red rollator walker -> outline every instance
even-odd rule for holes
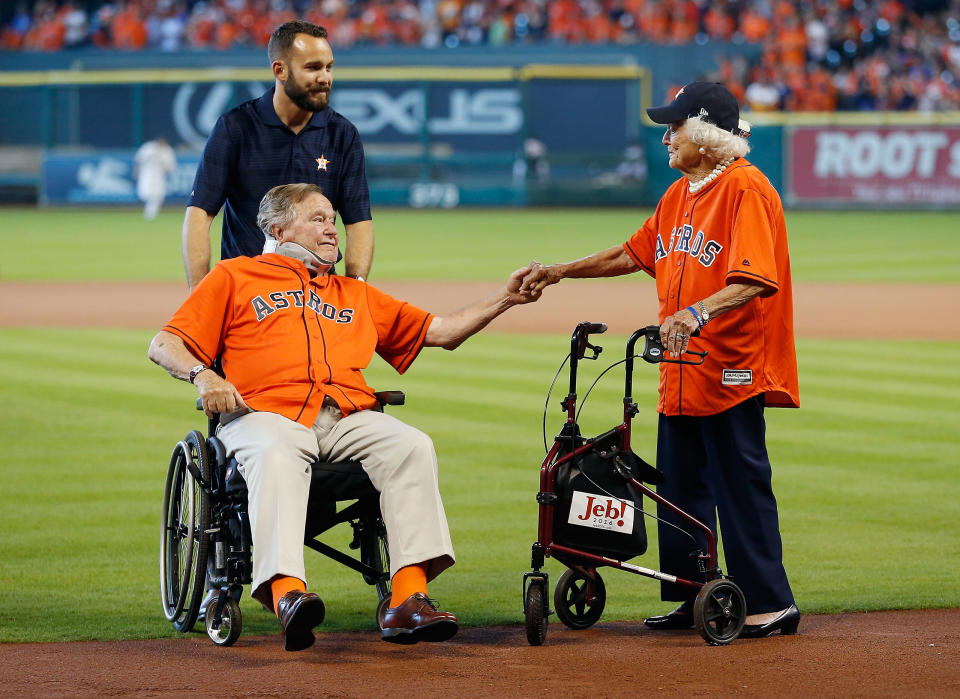
[[[696,589],[693,617],[696,629],[710,645],[727,645],[738,637],[747,618],[744,592],[723,574],[718,564],[716,538],[709,528],[665,499],[649,486],[663,483],[663,475],[631,451],[631,421],[639,410],[631,395],[634,360],[638,356],[653,364],[663,362],[702,365],[707,352],[684,352],[697,358],[668,359],[655,325],[636,330],[626,343],[626,357],[603,372],[621,363],[625,364],[625,386],[622,423],[595,437],[583,438],[577,423],[577,370],[580,359],[596,360],[603,348],[590,344],[589,336],[607,331],[605,323],[578,323],[571,338],[569,391],[561,404],[567,419],[542,463],[540,474],[538,537],[532,548],[532,571],[523,575],[523,598],[527,637],[530,645],[541,645],[546,637],[549,615],[555,611],[560,620],[571,629],[586,629],[598,621],[605,607],[606,591],[599,569],[604,566]],[[689,580],[626,562],[646,551],[645,516],[655,516],[642,511],[643,495],[677,516],[692,530],[698,530],[706,538],[706,553],[695,545],[691,555],[696,557],[705,582]],[[553,598],[555,610],[549,609],[549,575],[543,569],[546,557],[555,558],[569,568],[560,576]],[[643,338],[643,352],[635,354],[636,344]]]

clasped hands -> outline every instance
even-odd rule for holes
[[[689,311],[684,309],[666,318],[660,327],[660,337],[665,349],[675,355],[681,355],[688,347],[690,339],[700,326],[693,314]],[[560,281],[561,275],[555,266],[546,266],[536,261],[532,261],[529,265],[515,273],[523,275],[518,288],[518,293],[530,296],[530,300],[535,300],[539,298],[544,288]]]
[[[549,268],[536,261],[532,261],[527,265],[514,271],[511,275],[507,285],[507,290],[513,302],[517,304],[525,304],[539,300],[543,290],[548,284],[555,283],[558,279],[549,280]]]
[[[529,296],[531,301],[539,299],[544,288],[559,281],[559,276],[551,272],[552,268],[532,260],[528,265],[515,272],[513,276],[519,278],[518,294]]]

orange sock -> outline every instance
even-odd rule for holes
[[[408,597],[418,592],[427,594],[427,577],[426,573],[427,563],[421,563],[403,567],[392,577],[392,593],[390,607],[400,606]]]
[[[274,611],[276,612],[279,599],[285,594],[293,590],[305,591],[305,583],[296,577],[278,576],[271,581],[271,590],[273,598],[273,603]]]

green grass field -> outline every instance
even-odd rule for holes
[[[570,260],[621,243],[641,225],[651,211],[626,209],[474,210],[441,210],[381,209],[375,212],[376,248],[373,279],[498,280],[531,259],[549,262]],[[144,222],[138,210],[64,210],[4,209],[0,241],[0,280],[183,280],[179,241],[182,212],[168,209],[152,222]],[[794,212],[787,212],[788,232],[795,280],[813,282],[960,283],[960,247],[957,243],[958,214],[941,212]],[[221,226],[218,218],[212,227],[218,235]],[[213,244],[218,258],[219,241]]]
[[[177,636],[160,613],[157,570],[161,490],[172,443],[205,422],[192,408],[194,390],[170,379],[144,356],[152,332],[2,328],[0,340],[0,642]],[[960,439],[960,343],[911,343],[800,340],[801,411],[768,410],[768,433],[788,569],[800,606],[806,612],[960,606],[954,568],[960,557]],[[568,336],[489,335],[477,335],[454,353],[427,349],[403,378],[378,361],[368,372],[372,385],[405,390],[409,403],[394,413],[434,436],[441,462],[441,487],[460,561],[431,586],[431,593],[469,625],[521,622],[520,584],[536,529],[538,467],[543,455],[541,423],[545,392],[568,347]],[[526,258],[567,259],[616,242],[643,217],[633,211],[435,212],[386,211],[378,213],[377,273],[384,277],[498,279]],[[179,279],[178,215],[171,213],[148,225],[132,212],[30,212],[8,209],[0,236],[0,279],[118,279],[144,259],[157,269],[138,278]],[[949,215],[795,213],[788,216],[796,279],[806,281],[957,282],[957,244]],[[328,629],[372,629],[376,596],[356,574],[308,552],[308,576],[328,604]],[[613,571],[606,574],[608,601],[604,619],[637,618],[666,609],[652,581]],[[634,393],[642,405],[633,433],[635,450],[652,461],[655,435],[655,368],[638,365]],[[585,433],[596,433],[619,421],[622,374],[612,371],[591,395],[581,421]],[[244,634],[277,632],[277,621],[244,598]],[[607,363],[585,363],[583,386],[622,351],[624,337],[602,337]],[[555,394],[546,419],[550,439],[563,417]],[[648,522],[652,550],[637,562],[656,567],[655,526]]]

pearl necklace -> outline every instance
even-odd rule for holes
[[[697,182],[690,182],[689,187],[690,194],[695,194],[714,180],[733,162],[732,158],[718,162],[713,171]]]

